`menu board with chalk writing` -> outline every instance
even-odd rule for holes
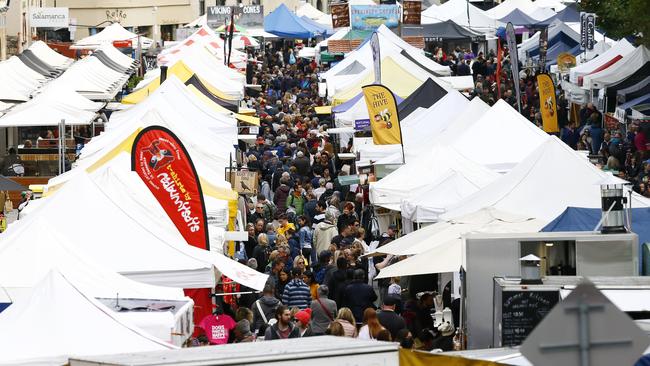
[[[501,328],[502,346],[516,346],[521,344],[532,331],[559,301],[559,291],[504,291],[502,295],[501,324]]]

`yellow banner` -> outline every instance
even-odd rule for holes
[[[476,360],[454,356],[450,356],[441,354],[434,354],[426,352],[414,351],[403,349],[399,349],[399,366],[428,366],[433,365],[456,366],[498,366],[503,364],[489,361]]]
[[[548,74],[539,74],[537,76],[540,104],[540,111],[542,115],[543,126],[543,130],[548,133],[555,133],[559,132],[559,129],[557,117],[557,110],[555,94],[555,89],[553,81]]]
[[[396,101],[394,96],[388,88],[382,85],[368,85],[363,87],[364,96],[368,110],[374,144],[379,145],[398,144],[402,144],[401,134]]]

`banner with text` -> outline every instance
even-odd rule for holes
[[[581,12],[580,15],[580,50],[593,50],[595,42],[595,29],[596,15],[593,13],[589,13]]]
[[[132,149],[131,169],[139,175],[173,222],[188,244],[204,249],[209,250],[209,243],[206,211],[200,183],[194,166],[184,146],[170,130],[160,126],[150,126],[141,131],[135,138]]]
[[[69,28],[69,8],[65,7],[43,7],[41,8],[31,8],[29,14],[29,26],[36,28]]]
[[[249,5],[245,6],[212,6],[207,8],[207,20],[208,26],[214,29],[221,27],[227,22],[230,22],[231,15],[234,11],[234,15],[235,24],[244,28],[263,29],[264,25],[264,9],[262,5]]]
[[[350,27],[350,18],[349,7],[348,3],[339,3],[335,4],[330,4],[330,11],[332,18],[332,24],[333,28]]]
[[[350,15],[351,19],[351,25],[353,29],[362,30],[375,30],[382,24],[389,28],[395,28],[399,27],[400,13],[398,5],[355,5],[351,7]]]
[[[373,143],[377,145],[398,144],[402,144],[400,125],[396,100],[392,92],[386,87],[382,85],[368,85],[363,87],[363,92],[368,111],[373,139]]]
[[[557,108],[555,94],[555,88],[552,78],[547,74],[537,74],[537,80],[539,93],[540,107],[540,111],[542,115],[543,126],[543,130],[548,133],[555,133],[559,132],[557,113]]]

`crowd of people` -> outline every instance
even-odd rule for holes
[[[396,341],[406,348],[452,350],[458,324],[459,301],[452,301],[448,286],[440,294],[429,292],[405,295],[404,280],[398,278],[375,280],[376,274],[383,268],[401,259],[395,256],[363,256],[370,251],[393,240],[398,230],[393,224],[381,235],[365,190],[341,183],[340,177],[350,174],[349,168],[335,153],[351,151],[351,142],[342,147],[326,133],[333,121],[316,114],[315,107],[327,104],[318,94],[317,76],[321,66],[314,61],[297,57],[292,49],[277,50],[267,46],[265,52],[256,54],[247,75],[251,83],[262,85],[261,91],[248,93],[244,101],[262,118],[255,146],[241,145],[243,168],[259,173],[258,195],[246,199],[248,241],[240,243],[234,258],[261,272],[269,274],[269,279],[260,297],[224,278],[222,291],[241,295],[218,297],[216,314],[200,324],[205,334],[194,340],[195,344],[214,344],[325,335]],[[577,122],[570,122],[567,100],[558,88],[558,118],[561,129],[559,137],[573,149],[584,150],[598,159],[601,166],[633,182],[636,190],[648,197],[647,184],[650,168],[645,137],[647,133],[634,124],[624,135],[621,131],[609,131],[603,127],[601,114],[591,103],[583,105]],[[500,66],[494,52],[474,54],[467,50],[457,48],[447,53],[437,50],[432,55],[439,63],[450,66],[454,75],[472,75],[475,81],[475,89],[467,91],[470,97],[479,97],[491,106],[500,98],[517,109],[517,103],[507,50]],[[532,69],[522,69],[519,81],[522,93],[522,114],[541,128],[537,84]],[[453,318],[434,325],[432,313],[450,307]],[[214,332],[215,317],[218,324],[220,331]]]

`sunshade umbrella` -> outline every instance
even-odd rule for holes
[[[256,48],[259,47],[259,42],[252,37],[247,36],[243,35],[234,35],[233,38],[233,47],[236,49],[242,49],[248,47],[252,47]]]
[[[230,29],[232,25],[228,25],[227,29],[225,24],[217,28],[215,31],[219,33],[230,32]],[[234,32],[237,33],[245,33],[246,31],[246,29],[236,24],[234,26]]]
[[[0,191],[23,191],[28,189],[25,187],[4,176],[0,176]]]

